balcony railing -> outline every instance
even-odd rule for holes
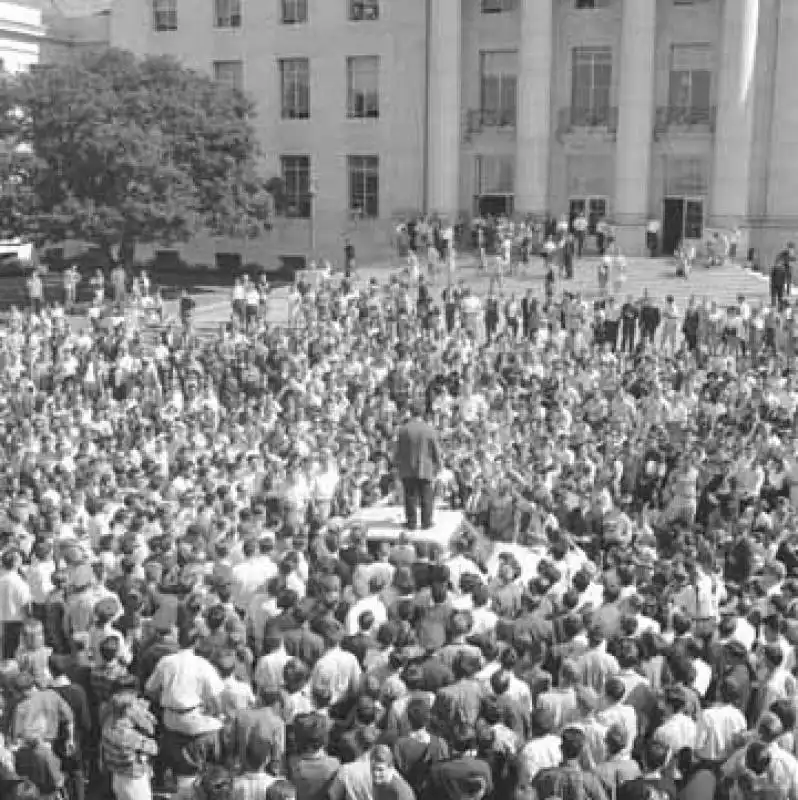
[[[465,135],[466,140],[486,129],[495,129],[514,132],[516,124],[516,111],[512,109],[505,110],[489,109],[474,109],[466,112]]]
[[[593,108],[569,107],[560,109],[558,117],[558,138],[576,134],[589,134],[593,132],[613,137],[617,134],[618,112],[617,107],[608,106]]]
[[[679,107],[667,106],[657,108],[654,130],[654,135],[656,139],[664,135],[683,132],[706,133],[715,133],[716,107]]]

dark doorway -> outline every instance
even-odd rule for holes
[[[663,200],[662,241],[662,252],[666,254],[675,253],[682,240],[684,228],[684,198],[670,197]]]
[[[479,215],[483,217],[490,216],[513,216],[514,199],[513,195],[482,195],[477,197],[477,208]]]

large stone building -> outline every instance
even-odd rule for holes
[[[46,28],[43,22],[41,10],[24,3],[14,2],[0,2],[0,71],[7,73],[14,73],[30,69],[32,65],[39,63],[43,44],[46,38]]]
[[[211,250],[248,248],[264,258],[315,252],[338,256],[345,236],[351,237],[362,255],[388,246],[396,217],[425,209],[452,216],[485,211],[559,214],[584,207],[593,222],[605,214],[629,252],[642,249],[645,221],[659,218],[667,247],[682,238],[702,238],[706,227],[743,230],[743,242],[759,248],[765,259],[798,229],[798,0],[115,0],[110,17],[109,43],[142,54],[168,54],[247,90],[259,105],[258,125],[269,173],[284,178],[288,210],[266,239],[249,244],[204,240],[192,244],[198,258]]]

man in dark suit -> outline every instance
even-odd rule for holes
[[[421,527],[426,530],[432,527],[434,496],[434,481],[441,467],[441,461],[437,433],[424,419],[424,402],[418,402],[414,406],[412,419],[398,430],[395,457],[395,464],[403,484],[407,527],[411,530],[417,528],[417,508],[421,505]]]

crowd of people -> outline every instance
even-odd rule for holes
[[[148,800],[156,790],[187,800],[708,800],[715,797],[798,799],[798,579],[795,318],[784,296],[775,307],[741,298],[731,311],[697,301],[680,310],[672,299],[617,296],[612,283],[597,303],[566,291],[480,297],[461,278],[439,294],[423,277],[404,271],[383,282],[327,277],[291,290],[291,325],[275,326],[255,306],[256,291],[248,284],[235,288],[231,320],[217,336],[196,336],[188,324],[145,335],[137,316],[114,310],[107,325],[79,325],[55,302],[12,313],[0,334],[0,446],[2,450],[0,541],[0,798],[78,800],[112,793],[116,800]],[[462,530],[443,547],[409,531],[375,545],[354,517],[362,508],[403,504],[395,447],[396,434],[414,413],[436,431],[435,503],[463,514]]]

